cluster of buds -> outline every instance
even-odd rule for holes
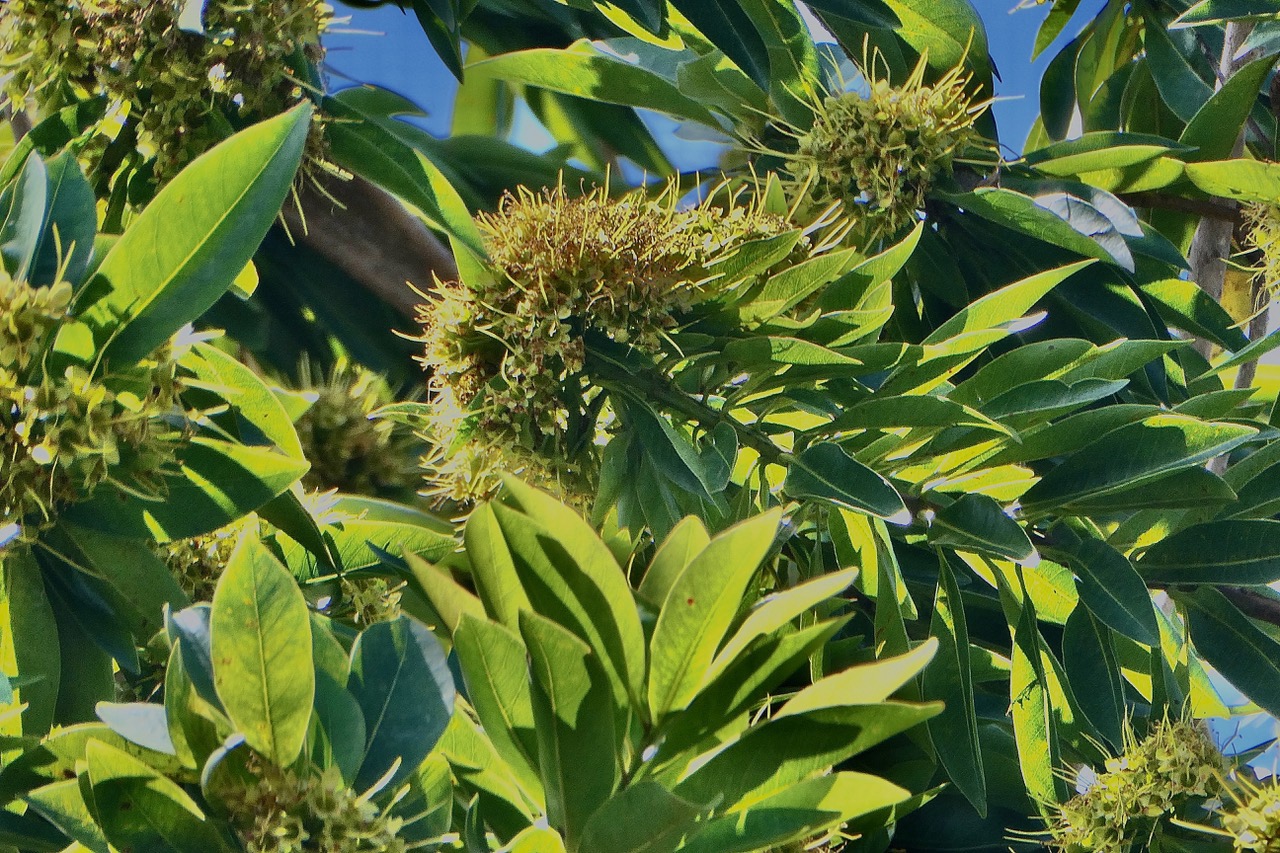
[[[706,203],[682,209],[674,181],[655,197],[642,189],[614,198],[604,186],[574,197],[561,186],[536,193],[523,189],[504,198],[496,213],[481,215],[479,224],[495,275],[492,281],[474,289],[458,283],[443,283],[419,310],[432,413],[425,435],[434,449],[426,461],[431,492],[441,499],[465,505],[493,491],[500,471],[517,474],[570,500],[592,492],[594,440],[606,404],[599,387],[591,383],[587,341],[592,335],[650,353],[658,353],[682,316],[701,295],[715,261],[744,243],[790,230],[787,218],[767,212],[759,198],[719,206]]]
[[[225,570],[243,525],[236,523],[207,534],[156,545],[157,553],[165,562],[180,586],[193,602],[211,602],[219,579]]]
[[[1243,249],[1252,262],[1249,268],[1258,286],[1260,305],[1255,305],[1255,310],[1264,309],[1266,305],[1280,293],[1280,206],[1269,204],[1247,204],[1242,206],[1244,229]]]
[[[1233,807],[1223,813],[1221,819],[1223,830],[1231,836],[1235,853],[1280,853],[1280,786],[1274,778],[1261,782],[1242,777],[1238,772],[1233,774],[1234,788],[1231,795],[1235,801]]]
[[[179,391],[173,354],[167,345],[110,388],[82,367],[69,365],[60,375],[46,370],[46,355],[60,327],[70,319],[71,287],[64,283],[38,288],[0,274],[0,511],[23,526],[23,539],[29,539],[51,519],[58,508],[89,496],[103,480],[128,478],[135,489],[160,491],[156,472],[170,459],[182,432],[165,419],[177,411]]]
[[[319,40],[333,13],[321,0],[264,0],[252,3],[212,0],[203,5],[202,21],[187,20],[184,15],[194,4],[173,0],[103,0],[69,3],[56,0],[6,0],[0,20],[0,73],[10,74],[5,95],[19,107],[31,101],[43,113],[87,97],[105,96],[128,120],[141,152],[154,154],[154,175],[163,181],[228,134],[234,126],[283,112],[308,96],[302,75],[324,55]]]
[[[344,576],[340,581],[343,603],[350,611],[350,619],[360,628],[379,622],[392,620],[401,615],[401,600],[405,584],[392,582],[380,577],[353,577]]]
[[[1225,761],[1201,723],[1163,720],[1153,723],[1147,735],[1139,739],[1126,729],[1126,747],[1120,756],[1107,760],[1104,772],[1098,774],[1085,791],[1061,805],[1049,829],[1049,847],[1066,851],[1094,851],[1098,853],[1126,853],[1144,846],[1163,821],[1184,811],[1188,806],[1215,798],[1221,793]]]
[[[974,124],[990,102],[976,102],[970,90],[971,75],[960,68],[951,69],[931,85],[925,82],[926,63],[923,57],[907,80],[897,87],[875,73],[875,61],[864,62],[864,91],[842,91],[818,96],[811,105],[815,120],[809,130],[789,129],[797,139],[796,150],[785,155],[785,167],[799,193],[819,209],[838,203],[846,215],[857,222],[860,235],[869,242],[890,237],[917,219],[930,189],[941,177],[951,174],[957,156],[982,142]]]
[[[358,794],[344,782],[336,767],[321,771],[284,769],[263,765],[251,768],[256,781],[234,792],[234,801],[226,804],[247,853],[403,853],[407,848],[405,841],[397,837],[404,822],[371,802],[370,794]]]
[[[312,467],[303,482],[308,489],[336,489],[341,492],[379,497],[393,497],[414,491],[420,475],[418,464],[423,448],[416,438],[388,420],[369,418],[378,409],[397,400],[384,377],[344,362],[333,369],[327,377],[315,379],[303,392],[314,397],[314,402],[295,424],[304,454]],[[301,369],[304,380],[309,379],[310,369],[305,363]]]

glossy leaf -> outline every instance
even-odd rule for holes
[[[885,478],[856,460],[837,444],[825,442],[811,446],[800,453],[790,465],[783,490],[792,498],[816,498],[897,523],[910,519],[905,506],[897,491]]]
[[[1167,584],[1206,584],[1240,586],[1269,584],[1280,579],[1280,522],[1268,519],[1239,519],[1210,522],[1193,526],[1162,539],[1147,549],[1136,565],[1147,582]]]
[[[924,698],[942,701],[943,711],[927,723],[941,763],[949,777],[982,817],[987,813],[987,788],[978,733],[978,721],[974,701],[973,679],[969,651],[969,633],[960,590],[946,557],[941,557],[939,579],[929,633],[939,641],[939,657],[924,670],[922,684]]]
[[[307,605],[292,576],[253,535],[244,535],[238,542],[215,593],[210,620],[214,684],[228,716],[252,748],[284,767],[297,758],[305,741],[315,694],[315,676]]]
[[[162,189],[108,253],[85,292],[97,297],[79,313],[93,331],[95,343],[113,362],[126,366],[147,355],[187,323],[193,321],[223,295],[248,262],[282,207],[300,162],[310,126],[312,109],[307,104],[244,130],[197,159]]]
[[[350,680],[347,687],[357,700],[365,718],[367,738],[355,783],[355,789],[365,790],[381,779],[398,763],[398,768],[391,778],[392,786],[414,773],[442,735],[453,712],[455,689],[443,649],[433,634],[424,625],[401,615],[393,621],[375,623],[360,634],[352,647]]]

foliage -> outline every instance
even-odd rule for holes
[[[0,17],[0,61],[13,70],[10,108],[35,120],[0,169],[1,504],[0,698],[7,698],[0,843],[18,850],[783,850],[1274,849],[1276,788],[1207,741],[1202,721],[1255,709],[1280,714],[1277,385],[1249,367],[1280,341],[1204,292],[1206,232],[1228,230],[1213,264],[1232,261],[1253,297],[1270,285],[1275,204],[1274,15],[1260,3],[1107,3],[1048,65],[1039,122],[1020,157],[999,158],[985,33],[967,0],[815,0],[807,5],[837,41],[816,44],[794,0],[527,3],[515,0],[420,0],[410,5],[430,44],[462,80],[454,139],[436,140],[411,123],[414,104],[374,86],[327,93],[314,40],[330,13],[319,5],[62,6],[11,0]],[[390,244],[315,245],[311,229],[351,192],[391,194],[386,233],[448,241],[454,262],[415,266],[419,321],[369,304]],[[679,175],[640,117],[650,110],[724,141],[719,175]],[[542,157],[503,139],[520,100],[560,144]],[[1061,0],[1043,6],[1042,50],[1067,30],[1080,4]],[[331,159],[333,175],[298,181],[307,154]],[[640,188],[620,185],[624,159],[658,177]],[[1213,686],[1226,677],[1250,702],[1230,709]]]

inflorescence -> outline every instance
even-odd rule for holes
[[[907,80],[897,87],[875,73],[875,61],[864,62],[865,90],[832,92],[815,98],[811,106],[815,119],[810,129],[788,128],[788,132],[796,138],[796,150],[782,155],[794,188],[818,209],[838,202],[846,215],[859,223],[855,232],[868,242],[890,237],[917,219],[929,191],[941,177],[951,175],[955,161],[967,149],[983,144],[974,124],[989,104],[975,100],[971,90],[971,75],[958,67],[950,70],[930,85],[925,82],[926,63],[923,57]]]
[[[0,72],[11,74],[3,94],[19,107],[31,101],[43,115],[83,98],[101,96],[129,123],[140,151],[154,155],[154,174],[161,182],[173,176],[181,167],[231,133],[232,128],[285,111],[308,97],[307,71],[324,55],[319,41],[332,16],[332,9],[320,0],[268,0],[251,3],[211,0],[203,5],[202,20],[187,20],[183,14],[196,5],[175,0],[94,0],[72,3],[43,0],[6,0],[0,20]]]
[[[72,289],[66,282],[39,288],[0,272],[0,471],[0,511],[23,527],[22,539],[29,539],[52,519],[59,508],[87,497],[105,480],[128,481],[130,490],[162,491],[156,472],[169,460],[184,431],[173,424],[179,414],[177,364],[171,346],[162,347],[113,390],[84,368],[72,364],[59,373],[47,369],[47,354],[60,328],[70,320]]]
[[[431,413],[425,433],[434,450],[426,462],[430,492],[439,499],[465,505],[485,496],[496,486],[498,471],[516,473],[571,500],[592,492],[594,438],[605,400],[590,378],[588,343],[593,336],[655,355],[685,313],[702,295],[714,262],[745,242],[790,231],[786,218],[766,211],[758,198],[742,204],[680,206],[674,182],[655,198],[641,189],[615,198],[603,186],[574,197],[562,186],[536,193],[524,189],[503,199],[496,213],[480,215],[479,224],[494,270],[493,280],[474,288],[455,282],[440,284],[420,310]]]

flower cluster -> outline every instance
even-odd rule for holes
[[[366,626],[379,622],[393,620],[401,614],[402,591],[406,585],[402,582],[397,584],[380,577],[363,577],[353,578],[344,576],[340,583],[344,604],[351,609],[350,619],[358,626]]]
[[[335,766],[322,771],[298,771],[267,766],[252,767],[256,782],[234,791],[234,802],[227,803],[239,835],[249,853],[402,853],[407,849],[404,841],[397,837],[403,822],[371,802],[368,794],[359,795],[345,783]]]
[[[175,0],[88,0],[68,3],[61,0],[6,0],[0,20],[0,72],[11,74],[4,93],[19,106],[31,98],[42,112],[82,98],[103,95],[127,116],[141,151],[155,154],[155,175],[163,181],[228,134],[234,125],[280,113],[308,96],[295,64],[321,59],[320,37],[333,12],[322,0],[260,0],[252,3],[212,0],[203,5],[203,21],[184,20],[184,12],[200,6]]]
[[[314,402],[295,424],[305,457],[312,465],[303,482],[308,489],[336,489],[344,493],[391,497],[414,491],[419,475],[418,461],[423,449],[416,438],[386,419],[370,419],[370,414],[397,399],[384,378],[357,366],[341,363],[327,377],[301,390],[314,396]],[[304,380],[311,370],[303,364]]]
[[[709,280],[711,264],[745,242],[783,233],[791,227],[785,218],[766,211],[758,197],[743,203],[679,207],[677,186],[672,182],[656,198],[640,190],[616,198],[600,187],[574,198],[561,186],[535,194],[527,190],[505,197],[496,213],[482,215],[478,222],[496,275],[476,290],[458,283],[443,283],[419,310],[432,413],[425,434],[434,449],[426,464],[433,494],[463,505],[486,495],[496,484],[498,470],[516,473],[569,499],[589,493],[593,474],[592,448],[605,401],[589,376],[587,341],[593,336],[655,354]]]
[[[45,370],[46,352],[63,323],[70,319],[71,287],[65,283],[38,288],[0,273],[0,512],[24,525],[27,540],[52,518],[57,508],[88,496],[103,480],[129,478],[134,489],[160,490],[155,473],[169,458],[182,433],[165,420],[178,406],[176,363],[167,345],[125,377],[116,377],[112,388],[80,366],[68,366],[60,375]]]
[[[200,536],[172,541],[155,546],[159,555],[165,562],[180,586],[193,602],[211,602],[218,581],[224,571],[243,525],[233,524],[213,532]]]
[[[1153,723],[1147,735],[1140,740],[1126,732],[1127,744],[1121,756],[1107,760],[1105,769],[1084,791],[1059,807],[1059,811],[1049,830],[1049,847],[1067,851],[1096,851],[1100,853],[1123,853],[1142,848],[1162,819],[1174,815],[1195,800],[1206,800],[1221,794],[1224,760],[1202,725],[1192,722],[1163,720]]]
[[[1247,204],[1241,207],[1245,226],[1244,249],[1255,258],[1251,269],[1261,290],[1268,297],[1263,301],[1263,306],[1280,294],[1280,205]]]
[[[924,82],[925,64],[923,58],[901,87],[873,74],[874,62],[865,63],[866,91],[844,91],[820,97],[812,106],[815,117],[812,127],[806,131],[792,130],[797,139],[797,149],[786,156],[785,170],[811,203],[820,208],[839,203],[846,215],[858,221],[861,235],[869,241],[891,236],[916,219],[929,191],[939,178],[951,173],[956,156],[981,142],[974,125],[988,103],[975,101],[969,89],[972,76],[955,67],[931,85]]]
[[[1222,828],[1233,837],[1234,850],[1238,853],[1280,853],[1280,785],[1273,779],[1261,783],[1239,777],[1239,773],[1235,774],[1239,791],[1232,791],[1236,801],[1234,807],[1222,815]]]

